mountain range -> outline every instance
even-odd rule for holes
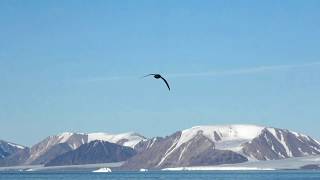
[[[26,148],[26,147],[16,144],[8,142],[1,140],[0,141],[0,161],[5,159],[9,156],[18,152],[19,151],[20,151]]]
[[[117,162],[124,162],[121,169],[131,170],[140,169],[157,169],[194,166],[204,166],[240,163],[254,161],[265,161],[307,156],[320,154],[320,143],[316,140],[306,135],[283,129],[251,125],[222,125],[220,126],[197,126],[174,133],[165,137],[146,138],[140,134],[134,133],[113,134],[101,133],[64,133],[57,135],[48,137],[30,148],[11,143],[4,141],[0,141],[0,166],[34,165],[39,164],[50,166],[102,163]]]
[[[83,133],[74,133],[66,132],[60,134],[48,137],[33,146],[29,148],[25,147],[25,148],[16,152],[6,156],[6,158],[0,160],[0,166],[7,166],[28,165],[45,164],[57,157],[71,151],[75,150],[81,146],[97,140],[104,141],[132,148],[133,147],[142,140],[146,138],[136,133],[111,134],[105,133],[91,133],[87,134]]]
[[[110,143],[106,141],[96,140],[82,145],[76,149],[63,154],[51,160],[44,165],[47,166],[72,165],[90,164],[105,163],[119,162],[124,161],[130,158],[137,153],[132,148],[119,145],[114,143]]]

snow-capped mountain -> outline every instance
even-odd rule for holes
[[[89,143],[97,141],[112,143],[134,149],[135,155],[129,159],[122,167],[124,169],[158,169],[174,167],[203,166],[208,166],[224,164],[234,164],[249,161],[274,160],[320,154],[320,143],[316,140],[306,135],[283,129],[251,125],[223,125],[221,126],[197,126],[177,132],[169,136],[147,139],[136,133],[113,134],[101,133],[64,133],[47,138],[30,148],[28,148],[11,143],[4,143],[0,140],[0,166],[24,165],[37,164],[45,164],[58,157],[58,161],[63,164],[69,160],[76,156],[79,162],[95,162],[97,159],[95,152],[105,153],[105,151],[99,151],[99,147],[108,147],[104,145],[95,146]],[[78,153],[87,152],[86,149],[89,149],[85,161],[83,161],[82,157],[78,157]],[[82,146],[82,150],[78,149]]]
[[[144,137],[136,133],[130,133],[132,132],[119,134],[97,133],[91,133],[87,134],[83,133],[72,133],[66,132],[58,135],[51,136],[40,142],[32,147],[30,152],[30,156],[26,162],[26,164],[44,164],[48,162],[54,158],[60,155],[69,151],[74,150],[84,144],[97,140],[105,141],[133,148],[136,144],[145,139]]]
[[[293,157],[297,157],[320,154],[320,143],[316,140],[310,137],[303,134],[298,133],[284,129],[272,128],[264,128],[259,134],[258,136],[246,143],[242,144],[242,152],[249,158],[260,160],[273,160]]]
[[[82,145],[75,150],[70,151],[61,155],[57,157],[45,164],[45,166],[51,166],[72,165],[89,164],[104,163],[108,163],[124,161],[131,157],[137,153],[132,148],[105,141],[96,140]]]
[[[132,148],[138,143],[146,138],[136,133],[125,133],[119,134],[97,133],[91,133],[87,134],[83,133],[74,133],[67,132],[48,137],[30,148],[26,148],[12,143],[7,143],[3,145],[0,144],[0,166],[26,165],[33,164],[44,164],[57,157],[58,156],[70,151],[74,150],[80,147],[81,145],[89,143],[96,140],[105,141],[112,143],[114,143]],[[14,148],[21,149],[21,151],[15,151],[11,149]]]
[[[130,132],[128,133],[117,134],[99,133],[87,133],[89,134],[81,133],[75,133],[65,132],[58,135],[48,137],[47,139],[40,143],[46,142],[47,146],[50,146],[62,143],[67,143],[72,147],[70,148],[75,149],[81,145],[85,143],[89,143],[89,142],[97,140],[106,141],[110,142],[115,143],[133,148],[136,144],[145,139],[146,138],[137,133]]]
[[[141,141],[146,139],[145,137],[137,133],[130,132],[128,133],[116,134],[98,133],[93,133],[87,134],[88,136],[88,142],[89,142],[97,140],[105,141],[129,147],[134,148],[136,144],[137,144]]]
[[[8,142],[1,140],[0,141],[0,159],[3,159],[17,152],[26,148],[26,147],[13,143]]]
[[[129,160],[124,166],[130,168],[159,168],[183,166],[215,165],[220,164],[237,163],[252,160],[263,160],[280,159],[292,157],[297,157],[311,155],[320,154],[320,143],[308,136],[287,130],[253,125],[227,125],[223,126],[198,126],[178,132],[170,136],[163,138],[156,138],[141,142],[134,148],[140,153]]]

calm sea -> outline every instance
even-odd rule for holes
[[[233,171],[203,172],[205,171],[197,172],[190,172],[186,171],[180,172],[162,172],[123,172],[101,173],[81,173],[77,172],[73,173],[32,173],[0,173],[0,179],[3,180],[100,180],[104,179],[113,180],[123,180],[127,179],[140,180],[157,179],[164,180],[168,179],[181,180],[213,180],[211,179],[218,180],[278,180],[316,180],[320,180],[320,171]]]

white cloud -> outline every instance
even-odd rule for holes
[[[87,82],[92,82],[107,81],[112,81],[116,80],[129,79],[134,77],[128,76],[110,76],[108,77],[95,77],[82,79],[82,81]]]
[[[182,73],[168,74],[168,77],[174,78],[191,77],[203,77],[214,76],[233,75],[238,75],[251,74],[264,72],[271,71],[292,70],[291,69],[305,68],[308,67],[316,66],[320,65],[320,62],[314,62],[310,63],[301,64],[287,65],[279,65],[263,66],[259,66],[246,68],[234,69],[218,71],[199,72],[197,73]]]
[[[194,72],[186,73],[175,73],[165,74],[163,75],[169,78],[177,78],[198,77],[205,77],[216,76],[235,75],[239,75],[252,74],[265,72],[272,71],[277,71],[288,70],[305,68],[309,67],[318,66],[320,65],[320,62],[313,62],[309,63],[301,64],[281,65],[259,66],[253,67],[234,69],[224,70],[218,71],[198,72],[192,73]],[[83,82],[94,82],[107,81],[124,80],[141,78],[141,74],[140,76],[131,75],[133,76],[125,76],[93,77],[80,80]],[[151,72],[146,72],[146,74],[150,73]]]

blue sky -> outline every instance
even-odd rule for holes
[[[320,47],[320,1],[210,1],[90,1],[23,1],[1,0],[0,7],[0,138],[26,145],[31,145],[47,136],[66,131],[85,132],[107,132],[114,133],[135,131],[149,137],[167,135],[176,131],[197,125],[218,124],[254,124],[285,128],[305,133],[319,139],[320,115]],[[151,78],[141,79],[143,75],[156,72],[163,74],[172,86],[172,91],[168,92],[164,84]]]

